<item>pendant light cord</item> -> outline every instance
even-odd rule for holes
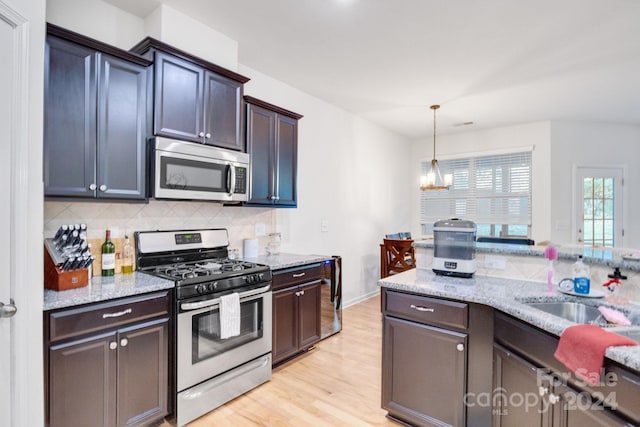
[[[429,107],[433,110],[433,118],[434,116],[433,123],[433,142],[434,140],[433,149],[433,160],[437,159],[436,158],[436,110],[440,108],[440,105],[433,105]]]

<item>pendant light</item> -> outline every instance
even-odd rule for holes
[[[452,174],[445,174],[443,179],[435,154],[436,152],[436,111],[441,107],[438,105],[433,105],[429,108],[433,110],[433,123],[434,128],[433,135],[433,156],[429,173],[421,176],[420,183],[420,189],[424,191],[427,190],[448,190],[452,184]]]

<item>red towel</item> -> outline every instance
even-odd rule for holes
[[[570,326],[564,330],[560,337],[559,343],[554,356],[578,377],[593,385],[597,385],[600,380],[600,374],[603,365],[605,350],[610,346],[634,346],[639,344],[629,338],[605,330],[597,325],[580,325]]]

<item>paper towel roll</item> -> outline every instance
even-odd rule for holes
[[[244,239],[244,247],[243,245],[244,250],[243,257],[246,258],[256,258],[258,255],[258,239]]]

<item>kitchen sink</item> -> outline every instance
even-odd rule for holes
[[[528,302],[526,304],[532,307],[556,316],[561,317],[574,323],[589,324],[604,324],[607,322],[599,311],[597,307],[577,302]]]
[[[562,318],[574,323],[585,324],[594,324],[602,326],[615,326],[614,324],[608,323],[598,309],[599,305],[592,305],[580,302],[570,301],[532,301],[520,300],[525,304],[531,307]],[[640,314],[636,313],[629,313],[628,310],[621,309],[617,309],[626,315],[633,325],[640,325]],[[630,332],[640,334],[640,331],[632,331]]]

